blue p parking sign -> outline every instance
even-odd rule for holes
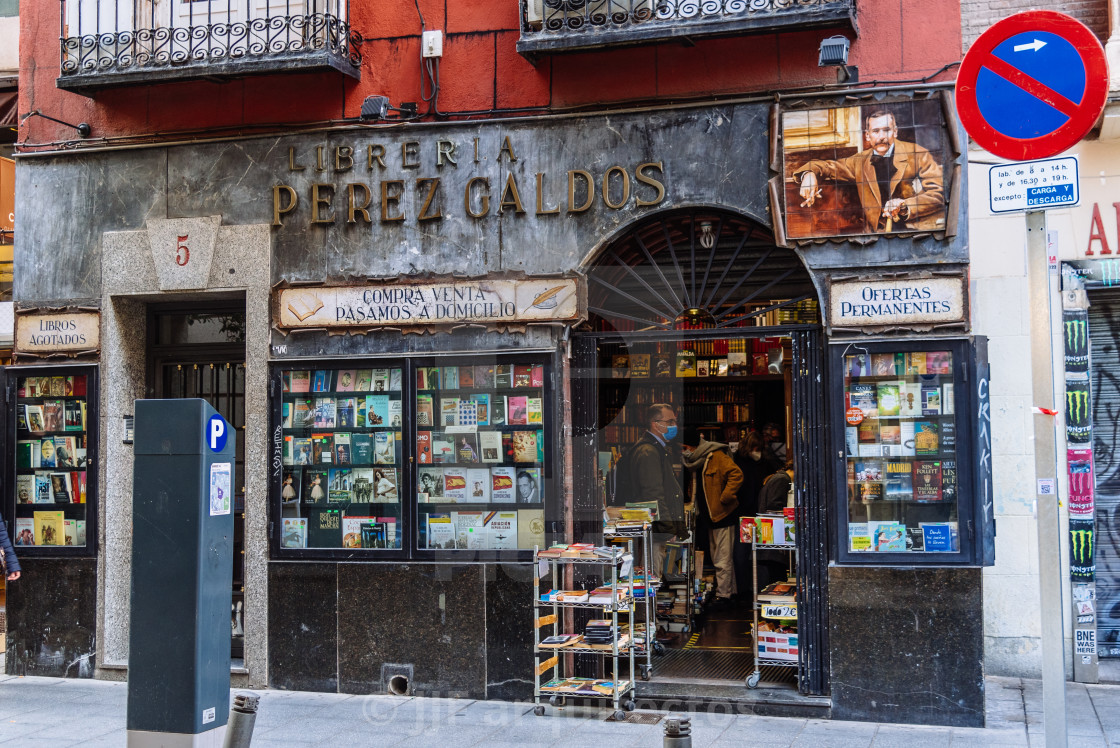
[[[220,452],[224,450],[228,436],[228,426],[225,420],[221,415],[215,414],[210,417],[207,428],[207,439],[209,448],[214,452]]]

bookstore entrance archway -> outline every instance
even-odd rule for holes
[[[614,460],[647,431],[642,418],[650,403],[670,402],[678,413],[682,443],[694,446],[701,440],[730,444],[777,423],[783,445],[774,451],[794,462],[799,619],[795,645],[784,653],[797,668],[763,670],[763,678],[795,683],[802,694],[827,694],[826,607],[827,528],[824,509],[827,464],[823,458],[828,436],[822,382],[824,361],[818,299],[812,276],[794,251],[776,246],[769,230],[751,219],[727,211],[699,208],[667,212],[645,219],[597,252],[587,264],[589,322],[574,337],[572,387],[575,450],[573,515],[577,536],[593,528],[606,499],[603,480]],[[716,610],[687,601],[662,601],[662,609],[676,610],[659,623],[670,654],[653,664],[654,684],[672,683],[686,696],[692,681],[719,679],[740,688],[754,669],[750,613],[755,591],[749,545],[735,548],[735,575],[728,576],[726,550],[711,577],[725,580],[708,587]],[[700,510],[692,528],[698,546],[708,545],[712,522]],[[758,494],[742,493],[742,513],[754,516]],[[685,492],[689,484],[686,468],[680,476]]]

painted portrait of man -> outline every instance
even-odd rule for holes
[[[787,113],[783,128],[786,171],[786,203],[787,235],[792,238],[945,230],[947,198],[943,164],[944,132],[936,102],[907,102],[903,105],[880,105]]]

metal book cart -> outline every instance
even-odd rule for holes
[[[759,653],[759,618],[782,620],[797,619],[798,615],[797,603],[764,603],[756,599],[753,606],[752,648],[754,656],[754,671],[746,678],[746,686],[751,689],[756,688],[761,680],[761,667],[766,666],[798,668],[799,664],[797,657],[792,660],[776,659]],[[797,553],[796,547],[788,544],[762,544],[755,542],[752,546],[752,569],[753,589],[758,591],[758,551],[767,550],[776,550],[788,552],[792,563],[791,569],[796,569]]]
[[[560,706],[568,698],[608,699],[614,710],[616,719],[623,719],[626,712],[635,709],[634,694],[635,650],[632,631],[624,641],[619,630],[619,613],[629,614],[631,621],[634,617],[635,603],[632,570],[626,580],[621,579],[620,572],[628,555],[632,562],[633,541],[627,538],[625,552],[619,547],[611,557],[586,558],[582,557],[539,557],[539,546],[534,550],[534,712],[538,716],[545,714],[544,697],[553,706]],[[540,563],[546,560],[551,577],[558,590],[562,584],[561,571],[566,564],[594,564],[609,568],[612,603],[543,601],[540,589]],[[563,627],[562,610],[570,608],[597,609],[609,613],[612,625],[613,640],[609,648],[603,645],[565,646],[555,648],[541,647],[541,628],[551,627],[552,635],[559,635]],[[612,666],[612,680],[588,680],[580,682],[579,687],[542,689],[542,675],[554,670],[556,680],[564,679],[565,663],[567,653],[609,656]],[[620,680],[620,660],[629,664],[629,680]],[[537,659],[542,653],[550,656],[542,662]],[[552,612],[541,615],[548,608]]]
[[[640,538],[641,557],[635,557],[633,568],[636,570],[640,565],[645,571],[645,588],[644,597],[637,607],[645,629],[640,644],[634,644],[635,653],[638,658],[645,658],[645,663],[639,665],[642,680],[649,680],[653,670],[652,654],[664,654],[664,646],[656,641],[656,594],[660,584],[660,569],[654,577],[652,546],[652,525],[646,521],[641,527],[625,528],[605,528],[604,533],[605,540]],[[635,632],[635,621],[631,620],[631,629],[632,641],[636,641]]]

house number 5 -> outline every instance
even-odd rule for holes
[[[175,260],[178,266],[184,266],[189,262],[190,256],[190,251],[185,242],[189,240],[189,235],[182,235],[178,237]]]

